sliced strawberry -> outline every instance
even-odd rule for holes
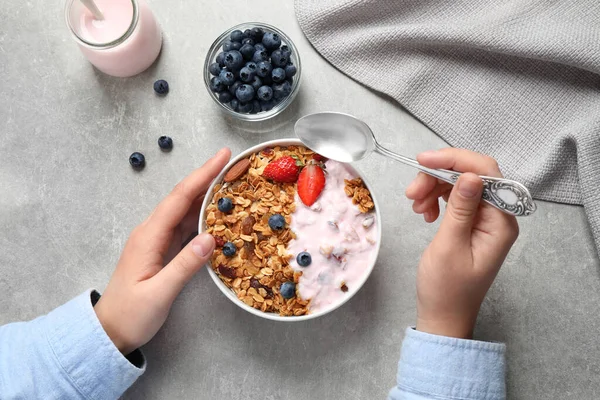
[[[284,156],[280,158],[270,162],[264,170],[262,175],[266,178],[277,182],[288,183],[296,182],[302,163],[298,160],[290,156]]]
[[[313,154],[312,158],[317,161],[322,162],[326,162],[328,159],[325,157],[317,153],[316,153],[314,154]]]
[[[323,190],[325,185],[325,174],[323,170],[320,166],[314,164],[310,164],[303,169],[299,175],[297,184],[298,194],[302,202],[307,206],[312,206],[315,202]]]

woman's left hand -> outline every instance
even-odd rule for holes
[[[179,183],[167,197],[161,202],[147,219],[133,230],[126,244],[116,268],[104,293],[95,306],[96,314],[106,332],[116,346],[123,354],[127,354],[151,340],[165,321],[173,302],[184,286],[207,261],[211,256],[215,246],[214,237],[205,233],[198,235],[182,249],[182,242],[196,230],[199,212],[207,188],[228,162],[231,154],[229,149],[225,148]]]

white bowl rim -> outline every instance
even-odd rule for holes
[[[352,167],[370,190],[372,199],[375,205],[375,210],[377,221],[377,233],[378,237],[375,254],[363,278],[352,292],[337,304],[332,305],[317,312],[299,316],[280,316],[279,314],[263,312],[247,305],[243,301],[239,300],[233,291],[225,285],[214,271],[210,265],[210,261],[205,265],[210,276],[222,293],[238,306],[246,311],[263,318],[276,321],[290,322],[294,322],[314,319],[329,313],[337,309],[350,300],[359,291],[370,276],[377,262],[381,244],[382,228],[380,208],[375,195],[370,186],[363,173],[353,166]],[[305,146],[298,138],[283,138],[260,143],[247,149],[231,159],[229,162],[211,184],[203,201],[199,217],[198,228],[198,232],[202,232],[206,231],[205,221],[206,217],[206,210],[213,197],[212,195],[215,185],[222,181],[226,172],[236,163],[242,159],[260,151],[265,148],[269,147],[294,145]]]

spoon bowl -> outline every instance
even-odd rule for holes
[[[304,116],[297,121],[294,128],[296,134],[305,145],[312,150],[319,149],[318,153],[330,159],[341,162],[351,162],[363,159],[375,150],[376,144],[374,134],[368,125],[362,121],[348,114],[329,112],[324,112]]]
[[[421,171],[453,185],[457,182],[461,172],[441,169],[428,168],[421,165],[415,160],[393,152],[383,147],[377,142],[371,129],[366,123],[350,115],[336,112],[323,112],[304,116],[297,121],[294,128],[296,134],[306,147],[330,159],[346,163],[361,160],[374,151],[387,157],[411,166]],[[486,176],[480,176],[483,182],[483,189],[482,200],[506,213],[516,216],[527,216],[535,212],[537,208],[530,193],[526,187],[520,183],[512,180]]]

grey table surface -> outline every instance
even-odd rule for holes
[[[228,7],[220,2],[151,1],[152,7],[164,29],[164,47],[159,61],[142,75],[128,79],[111,78],[95,71],[83,58],[64,25],[61,2],[3,0],[0,15],[0,247],[0,324],[33,318],[47,312],[90,287],[104,289],[129,233],[178,181],[226,143],[235,153],[265,140],[293,136],[293,123],[299,116],[322,110],[346,111],[368,121],[383,144],[412,157],[422,150],[444,147],[444,142],[393,102],[370,91],[338,72],[318,55],[303,36],[295,20],[292,1],[230,2]],[[267,322],[241,310],[220,293],[204,270],[199,273],[179,297],[162,331],[143,349],[149,362],[146,374],[123,396],[128,399],[383,399],[394,384],[403,331],[415,321],[415,273],[420,254],[434,234],[437,226],[425,224],[402,193],[416,172],[375,155],[358,165],[372,182],[382,209],[384,234],[378,265],[364,288],[345,306],[326,317],[299,324]],[[600,264],[582,208],[541,202],[537,214],[521,221],[521,234],[482,307],[476,337],[508,343],[508,395],[514,399],[591,399],[600,397],[600,362],[598,356]],[[302,57],[304,78],[299,96],[291,108],[274,120],[252,126],[225,118],[208,97],[201,76],[204,57],[213,39],[229,26],[254,19],[281,27],[295,40]],[[135,150],[146,153],[148,167],[138,174],[128,166],[128,155]],[[152,84],[158,78],[168,79],[172,92],[164,99],[153,95]],[[163,133],[172,136],[176,146],[171,154],[160,153],[155,141]]]

